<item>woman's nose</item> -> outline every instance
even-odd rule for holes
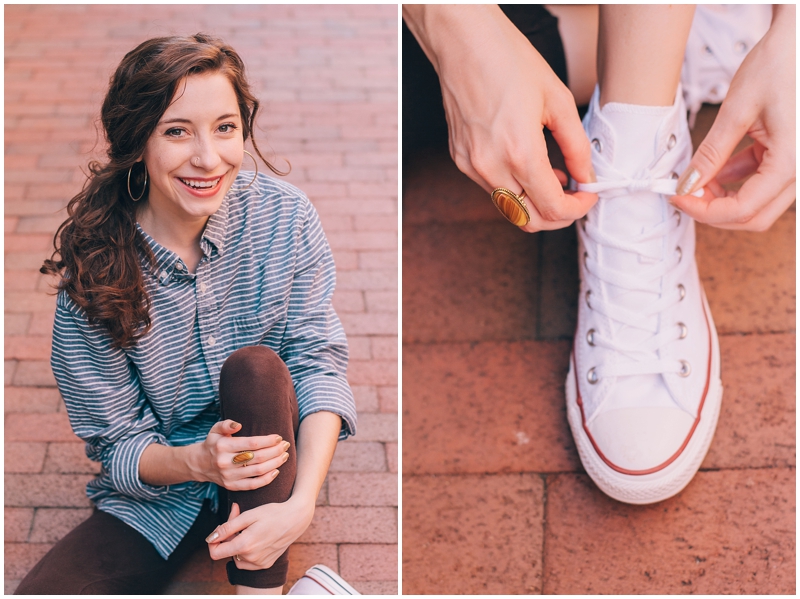
[[[211,139],[199,139],[195,145],[195,152],[191,160],[193,166],[197,167],[209,172],[213,171],[221,163],[221,158],[219,150]]]

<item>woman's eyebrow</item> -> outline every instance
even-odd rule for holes
[[[193,122],[189,119],[181,118],[176,117],[171,119],[160,121],[160,124],[183,123],[189,123]],[[238,113],[229,113],[220,116],[216,119],[217,121],[240,116]]]

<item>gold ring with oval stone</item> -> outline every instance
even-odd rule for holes
[[[232,463],[235,465],[239,465],[246,466],[248,462],[254,459],[255,455],[253,451],[243,451],[236,454],[232,459]]]
[[[526,226],[530,221],[530,215],[527,206],[524,201],[525,195],[524,189],[519,195],[505,188],[497,188],[492,191],[491,197],[494,204],[501,213],[508,221],[517,226]]]

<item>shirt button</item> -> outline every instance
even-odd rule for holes
[[[747,45],[744,41],[740,41],[735,44],[735,51],[738,53],[746,53],[748,49]]]
[[[200,285],[200,291],[203,293],[205,293],[207,289],[207,286],[205,282],[201,282]]]
[[[175,265],[175,268],[180,271],[184,270],[182,269],[184,268],[182,263],[181,262],[177,262]]]
[[[169,274],[166,270],[162,270],[160,274],[159,275],[159,279],[161,283],[166,283],[167,279],[169,278]]]
[[[213,336],[209,336],[207,342],[207,344],[211,347],[213,347],[215,345],[216,341],[214,337]]]

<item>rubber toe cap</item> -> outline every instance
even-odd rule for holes
[[[644,473],[665,467],[682,448],[694,424],[694,419],[687,413],[677,408],[655,407],[632,407],[604,411],[596,416],[588,428],[597,449],[606,463],[615,468],[633,473]]]

